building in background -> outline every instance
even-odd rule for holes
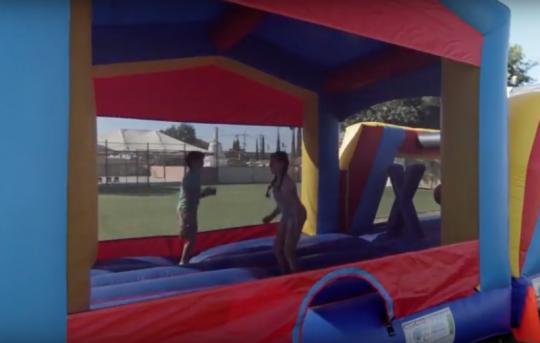
[[[205,156],[204,165],[206,167],[210,167],[214,168],[219,167],[223,167],[228,165],[228,161],[223,150],[222,144],[219,142],[218,129],[216,128],[213,140],[210,142],[206,157]]]
[[[125,129],[120,129],[98,137],[97,155],[98,183],[111,184],[119,183],[128,184],[172,182],[179,182],[183,176],[184,160],[185,154],[190,151],[199,151],[207,154],[207,150],[171,137],[157,130]]]

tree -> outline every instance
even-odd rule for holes
[[[239,137],[236,137],[233,142],[232,151],[236,152],[240,152],[241,151],[240,142],[238,138]]]
[[[539,63],[527,59],[520,45],[512,45],[509,50],[508,59],[508,66],[507,85],[513,87],[524,85],[535,81],[532,77],[528,75],[529,71]]]
[[[186,143],[194,145],[201,148],[208,149],[208,143],[196,137],[196,132],[194,126],[186,123],[183,123],[179,125],[173,125],[161,131],[163,133]]]
[[[345,120],[344,125],[347,126],[360,121],[372,121],[383,122],[391,124],[427,128],[440,128],[440,99],[436,97],[421,97],[416,98],[393,100],[375,105],[356,114]]]

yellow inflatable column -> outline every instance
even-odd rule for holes
[[[316,233],[317,227],[318,191],[318,139],[318,102],[316,96],[311,96],[306,98],[305,105],[302,150],[302,172],[301,195],[302,202],[306,208],[307,212],[307,219],[302,232],[312,235]]]
[[[478,238],[478,119],[479,69],[473,66],[447,60],[442,61],[442,138],[441,151],[442,173],[442,201],[441,212],[442,216],[441,243],[446,244],[461,242]]]
[[[532,148],[540,121],[540,92],[532,92],[509,97],[509,200],[509,253],[512,276],[516,277],[520,277],[520,247],[522,231],[524,201],[526,187],[531,187],[526,184],[527,180],[527,174],[530,168],[529,163]],[[533,249],[538,249],[538,247],[530,247]]]
[[[95,260],[97,244],[97,203],[96,160],[96,120],[91,71],[91,2],[87,0],[71,0],[70,72],[70,93],[68,190],[68,219],[67,255],[68,313],[83,311],[89,309],[89,298],[90,292],[89,275],[90,269]]]

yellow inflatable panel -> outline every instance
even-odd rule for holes
[[[442,183],[441,226],[441,244],[445,245],[477,239],[479,226],[478,211],[478,119],[479,70],[477,67],[451,61],[443,60],[442,69],[442,94],[441,103],[442,107],[441,168]]]
[[[303,134],[302,149],[302,172],[301,195],[301,200],[307,211],[307,219],[303,228],[304,233],[312,235],[316,233],[317,227],[318,191],[318,140],[318,104],[317,97],[314,96],[305,101],[305,108]]]
[[[340,170],[347,170],[350,164],[352,158],[356,149],[359,138],[361,135],[363,125],[362,123],[358,123],[347,127],[344,135],[342,143],[340,147],[339,154],[339,166]]]
[[[520,277],[520,246],[522,223],[522,218],[528,165],[532,147],[540,120],[540,90],[538,91],[525,93],[514,95],[509,98],[509,184],[509,254],[512,276],[516,277]]]
[[[90,285],[89,275],[91,268],[95,261],[97,245],[97,216],[96,149],[96,120],[91,70],[91,4],[89,0],[71,0],[70,73],[69,134],[68,177],[68,209],[67,268],[68,308],[69,313],[84,311],[89,308]]]

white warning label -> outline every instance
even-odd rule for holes
[[[537,302],[538,306],[540,306],[540,276],[533,278],[532,280],[532,284],[536,294]]]
[[[455,324],[453,315],[449,307],[443,309],[409,321],[402,323],[402,328],[404,332],[406,343],[453,343],[455,338]]]

